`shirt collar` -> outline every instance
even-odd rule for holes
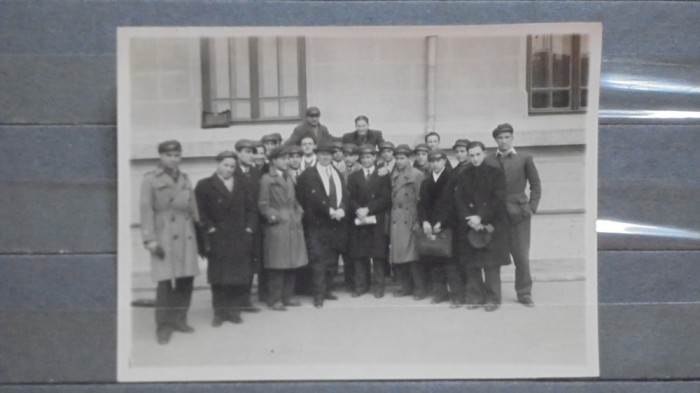
[[[512,154],[513,155],[517,154],[517,153],[514,147],[510,147],[512,148],[508,151],[509,152],[503,153],[499,150],[497,151],[496,156],[498,157],[503,156],[507,156]]]

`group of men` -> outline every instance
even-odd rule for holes
[[[197,254],[207,259],[207,277],[212,290],[213,327],[221,326],[225,322],[242,323],[241,312],[260,312],[250,299],[254,275],[258,277],[258,298],[276,312],[300,305],[294,294],[310,294],[315,308],[322,308],[325,301],[336,300],[333,283],[342,259],[345,284],[354,298],[370,292],[377,298],[383,298],[388,275],[399,285],[393,296],[410,296],[419,301],[432,294],[432,303],[448,302],[455,308],[497,310],[501,302],[500,267],[514,261],[516,269],[515,287],[520,304],[534,306],[529,268],[530,216],[536,211],[542,191],[539,176],[531,155],[516,152],[512,145],[514,130],[509,124],[501,124],[491,133],[499,148],[495,154],[487,156],[483,142],[458,139],[453,147],[458,162],[454,169],[440,145],[440,135],[428,132],[423,143],[413,148],[384,141],[381,131],[369,129],[369,120],[365,115],[355,118],[355,130],[335,139],[320,121],[320,109],[312,106],[284,144],[278,133],[264,136],[261,141],[239,140],[234,151],[223,151],[216,156],[216,171],[193,187],[187,176],[178,169],[183,147],[175,140],[159,144],[160,165],[144,176],[141,191],[141,223],[144,245],[150,251],[153,279],[157,282],[156,305],[156,333],[159,344],[168,343],[173,332],[194,332],[186,320],[192,293],[193,279],[198,273]],[[449,239],[446,253],[419,252],[418,241],[439,238]]]

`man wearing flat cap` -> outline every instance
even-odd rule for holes
[[[269,171],[270,166],[269,161],[269,157],[270,153],[275,147],[280,145],[282,141],[282,136],[278,133],[273,133],[265,135],[261,138],[261,143],[263,144],[265,153],[265,164],[261,167],[261,171],[263,175]]]
[[[450,212],[449,205],[449,187],[451,175],[450,170],[446,168],[447,155],[439,149],[430,152],[429,157],[431,171],[422,182],[420,192],[420,198],[418,204],[418,220],[424,234],[429,237],[438,235],[443,231],[453,226],[453,216]],[[421,261],[425,266],[432,280],[433,304],[437,304],[451,299],[452,306],[457,307],[463,303],[464,293],[463,282],[461,278],[461,270],[452,258],[429,256],[421,256]]]
[[[320,123],[321,111],[316,107],[309,107],[306,112],[306,117],[304,122],[296,126],[288,140],[284,144],[289,145],[299,144],[304,136],[312,136],[317,144],[324,144],[327,142],[331,142],[333,138],[330,134],[328,128]]]
[[[429,162],[428,156],[431,151],[427,144],[421,143],[414,148],[415,159],[413,163],[413,167],[422,171],[428,176],[432,171],[430,167]]]
[[[396,166],[395,170],[390,174],[392,187],[392,207],[390,217],[390,249],[389,260],[401,286],[394,296],[405,296],[413,294],[415,300],[421,300],[427,297],[424,267],[420,262],[416,247],[416,237],[414,231],[420,227],[418,220],[417,209],[421,183],[425,176],[420,170],[413,168],[409,159],[412,149],[407,145],[398,145],[394,151]]]
[[[370,145],[374,148],[376,148],[384,141],[381,130],[374,130],[369,128],[369,121],[368,117],[364,115],[360,115],[355,118],[355,131],[344,134],[342,138],[342,143],[351,143],[357,146]]]
[[[318,161],[315,167],[306,169],[297,180],[297,197],[304,211],[304,222],[308,256],[313,275],[314,307],[319,308],[323,307],[325,300],[337,300],[336,296],[331,293],[333,279],[337,271],[339,254],[347,247],[347,223],[346,219],[347,201],[347,192],[344,179],[331,163],[334,147],[328,144],[322,144],[315,149]]]
[[[254,162],[258,144],[252,140],[243,139],[236,142],[235,149],[238,156],[238,161],[235,170],[236,174],[241,176],[244,180],[247,189],[254,201],[257,201],[259,193],[260,180],[262,176],[261,170],[255,166]],[[253,273],[258,275],[262,269],[262,253],[263,241],[259,229],[259,222],[256,221],[252,227],[254,232],[253,237],[253,245],[251,249],[252,258],[251,260]],[[252,289],[252,279],[248,289],[248,295],[241,307],[244,312],[259,312],[260,308],[253,306],[250,296]],[[259,274],[258,278],[258,296],[261,301],[265,301],[265,288]]]
[[[455,151],[455,155],[458,163],[454,169],[454,173],[459,173],[463,170],[470,165],[469,159],[467,151],[467,147],[470,142],[468,139],[459,139],[455,141],[452,149]]]
[[[238,155],[231,151],[224,151],[216,156],[216,170],[210,177],[200,180],[195,188],[195,192],[205,235],[209,241],[210,249],[206,256],[208,264],[207,277],[211,288],[214,313],[212,326],[219,327],[226,321],[241,324],[240,307],[248,301],[248,287],[254,273],[252,261],[253,229],[257,222],[256,202],[246,183],[244,175],[236,170]]]
[[[297,179],[303,171],[301,167],[303,154],[301,147],[294,145],[287,147],[288,159],[288,172],[292,180],[295,185],[297,184]]]
[[[391,142],[386,141],[379,144],[379,148],[380,156],[382,160],[377,166],[379,170],[379,175],[384,176],[390,174],[394,171],[396,161],[394,155],[395,145]]]
[[[498,149],[496,153],[488,157],[486,162],[490,165],[500,168],[504,171],[506,183],[506,205],[510,222],[510,250],[515,266],[515,287],[519,302],[528,307],[534,307],[534,302],[532,296],[532,279],[530,274],[529,259],[531,227],[531,217],[537,210],[542,191],[540,178],[532,156],[523,152],[517,152],[513,146],[514,129],[510,124],[505,123],[497,126],[493,131],[492,136],[498,145]],[[529,184],[530,191],[529,196],[524,192]]]
[[[172,140],[158,144],[160,163],[156,169],[145,174],[141,186],[140,210],[141,229],[144,247],[151,253],[151,275],[153,280],[157,282],[155,319],[157,340],[159,344],[167,344],[170,340],[173,332],[191,333],[195,330],[187,324],[187,316],[192,294],[194,276],[199,274],[195,226],[199,221],[199,215],[192,186],[187,175],[178,170],[181,159],[182,147],[178,141]]]
[[[373,294],[376,298],[384,297],[386,264],[389,246],[385,233],[386,217],[391,208],[391,179],[387,176],[379,176],[375,166],[376,154],[374,146],[370,145],[360,147],[360,161],[362,168],[349,176],[348,183],[348,202],[350,222],[350,239],[348,253],[354,265],[355,276],[353,281],[354,285],[353,297],[358,297],[368,292],[370,283],[369,270],[373,271],[371,278]]]

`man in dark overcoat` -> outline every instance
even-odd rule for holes
[[[508,123],[500,125],[493,130],[492,135],[498,145],[498,151],[485,159],[488,164],[502,169],[505,175],[506,187],[506,206],[510,223],[510,250],[515,266],[515,288],[519,302],[528,307],[534,307],[534,302],[532,296],[532,279],[530,273],[529,259],[531,230],[531,217],[537,210],[542,192],[542,188],[540,178],[532,156],[523,152],[517,152],[513,146],[513,127]],[[530,189],[529,197],[525,192],[528,185]]]
[[[355,123],[356,131],[345,133],[342,138],[342,143],[344,144],[351,143],[357,146],[371,145],[375,150],[384,141],[381,130],[374,130],[369,128],[369,120],[367,116],[361,115],[355,118]]]
[[[321,113],[319,108],[315,107],[309,107],[306,112],[306,116],[305,121],[295,127],[289,138],[284,144],[288,146],[293,145],[299,145],[302,139],[307,136],[312,137],[317,144],[324,144],[332,142],[333,138],[329,132],[328,128],[324,125],[320,123],[320,119]]]
[[[459,173],[463,170],[470,165],[470,163],[467,151],[467,147],[470,142],[468,139],[457,139],[452,148],[455,152],[455,155],[457,160],[457,164],[454,168],[454,173]]]
[[[354,263],[354,286],[353,297],[360,296],[368,291],[370,265],[372,273],[373,293],[376,298],[380,298],[384,296],[386,264],[389,246],[385,234],[386,217],[391,208],[391,181],[389,176],[379,176],[375,165],[376,155],[375,148],[369,144],[360,148],[360,161],[362,168],[348,176],[348,201],[350,221],[350,239],[348,252]]]
[[[449,207],[449,187],[451,171],[446,168],[447,155],[441,150],[430,151],[429,158],[431,171],[421,183],[420,196],[417,208],[419,222],[426,236],[438,235],[441,231],[452,227],[453,219]],[[453,258],[449,258],[430,256],[421,256],[421,260],[427,267],[431,273],[433,297],[432,303],[437,304],[450,299],[454,307],[459,306],[463,301],[464,293],[463,282],[461,278],[461,270]]]
[[[500,267],[510,263],[508,243],[509,239],[509,228],[505,208],[505,181],[501,170],[484,163],[485,148],[482,142],[474,141],[469,144],[468,149],[471,165],[460,174],[456,181],[453,197],[456,210],[456,255],[467,271],[466,300],[468,309],[474,309],[483,306],[486,311],[495,311],[501,303],[501,288]],[[474,232],[481,237],[491,237],[486,244],[476,244],[470,240],[470,232]]]
[[[191,333],[195,330],[187,324],[187,313],[191,300],[194,278],[199,272],[195,225],[200,220],[192,186],[187,175],[180,171],[179,164],[181,160],[182,146],[178,141],[171,140],[160,143],[158,147],[160,162],[156,169],[145,174],[141,186],[140,209],[141,229],[144,246],[151,253],[151,278],[157,282],[155,313],[157,342],[161,344],[168,344],[173,332]]]
[[[260,181],[262,175],[261,169],[254,165],[254,159],[257,152],[257,147],[258,143],[245,139],[236,142],[235,147],[238,157],[235,173],[242,176],[254,201],[258,200]],[[253,273],[258,275],[258,296],[260,301],[266,301],[265,296],[265,292],[266,285],[264,281],[262,256],[263,252],[263,240],[258,218],[251,226],[254,232],[253,237],[253,243],[251,249],[251,265]],[[253,277],[248,286],[246,299],[241,311],[252,312],[259,312],[261,309],[253,305],[250,297],[252,289],[252,285]],[[255,207],[257,211],[257,202],[256,202]]]
[[[251,259],[253,242],[253,226],[257,219],[256,203],[242,174],[235,172],[238,155],[231,151],[225,151],[216,156],[217,168],[213,175],[198,182],[195,191],[203,229],[209,241],[210,249],[206,257],[208,262],[207,278],[211,286],[214,315],[212,326],[218,327],[225,321],[236,323],[242,322],[239,308],[245,304],[248,286],[253,274]]]
[[[331,165],[333,146],[329,144],[317,146],[316,151],[318,158],[317,166],[306,169],[297,180],[297,197],[304,211],[304,224],[308,255],[313,275],[314,307],[319,308],[323,307],[324,300],[337,300],[336,296],[331,293],[331,287],[333,279],[337,271],[339,254],[346,246],[347,240],[347,223],[346,219],[347,193],[345,182],[339,172]]]

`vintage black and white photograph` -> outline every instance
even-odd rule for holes
[[[118,377],[120,381],[457,379],[486,378],[553,378],[598,376],[597,262],[596,251],[598,110],[602,27],[594,23],[470,26],[234,27],[201,28],[187,27],[119,28],[118,37],[119,250],[118,255]]]

